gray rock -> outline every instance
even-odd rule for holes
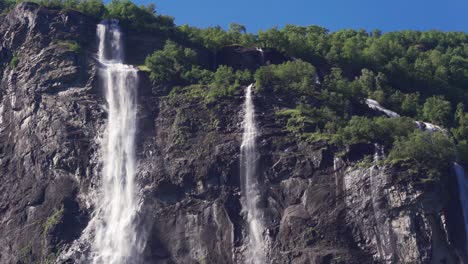
[[[100,179],[99,145],[106,119],[105,105],[94,58],[96,50],[95,30],[97,21],[75,12],[45,9],[30,3],[23,3],[5,16],[0,16],[0,238],[0,263],[33,263],[51,261],[71,263],[87,258],[86,239],[78,243],[82,232],[88,225]],[[261,194],[271,263],[462,263],[464,243],[457,232],[460,216],[456,193],[443,191],[444,186],[422,186],[398,179],[398,168],[388,167],[359,168],[353,159],[343,160],[336,155],[337,150],[323,142],[312,144],[299,141],[277,124],[274,112],[276,99],[255,96],[255,104],[261,134],[259,140]],[[137,179],[142,187],[143,204],[139,219],[141,231],[149,236],[144,255],[148,263],[243,263],[244,241],[246,230],[239,194],[239,156],[243,92],[239,91],[233,98],[220,100],[212,104],[182,96],[166,96],[155,92],[145,74],[140,72],[137,149],[139,163]],[[154,36],[142,45],[142,52],[162,45],[161,38]],[[127,31],[128,43],[140,41],[144,33]],[[81,249],[67,258],[55,259],[73,245]],[[82,47],[78,53],[67,48],[63,41],[74,41]],[[360,147],[351,149],[346,157],[362,157]],[[14,55],[19,59],[16,68],[8,65]],[[452,184],[447,182],[448,190],[456,190]],[[140,57],[133,57],[128,60],[140,61]]]

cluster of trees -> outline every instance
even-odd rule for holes
[[[245,85],[253,81],[253,77],[250,71],[246,70],[234,70],[230,67],[222,65],[214,71],[203,68],[197,64],[197,52],[190,48],[184,47],[171,40],[167,40],[163,48],[151,54],[146,58],[145,65],[150,70],[150,77],[156,85],[163,86],[185,86],[194,84],[198,84],[206,86],[205,93],[205,99],[209,102],[213,101],[219,98],[232,96],[240,85]]]
[[[53,8],[59,8],[69,10],[75,10],[99,19],[109,18],[118,19],[123,25],[131,27],[134,29],[151,29],[163,31],[171,31],[175,30],[174,20],[172,17],[156,14],[155,4],[143,5],[138,6],[129,0],[112,0],[105,5],[101,0],[29,0],[26,2],[34,2],[42,6]],[[17,4],[25,0],[0,0],[0,12],[3,13],[11,9]]]
[[[124,25],[135,28],[156,29],[169,34],[163,35],[169,39],[163,49],[156,51],[147,58],[145,63],[154,82],[159,85],[178,86],[175,90],[190,94],[190,87],[209,102],[234,95],[239,86],[255,81],[257,92],[277,95],[293,103],[282,107],[277,114],[290,132],[308,141],[327,140],[340,145],[376,142],[386,145],[392,160],[402,160],[410,158],[425,166],[440,166],[434,159],[453,158],[441,148],[452,149],[449,145],[456,143],[459,153],[468,154],[468,115],[464,106],[468,104],[468,34],[460,32],[420,31],[406,31],[383,33],[379,31],[343,30],[332,32],[317,26],[298,26],[288,25],[282,28],[273,28],[253,34],[247,32],[245,26],[233,23],[227,31],[220,27],[198,28],[185,25],[175,27],[173,18],[156,14],[154,5],[138,6],[128,0],[113,0],[105,5],[99,0],[33,0],[44,6],[77,10],[97,18],[117,18]],[[261,67],[254,72],[234,70],[226,66],[221,66],[214,70],[204,68],[198,64],[197,53],[193,47],[213,52],[233,43],[251,47],[262,47],[275,48],[297,59],[280,65],[270,65]],[[406,117],[393,119],[383,118],[356,117],[358,104],[362,106],[365,98],[371,98]],[[430,135],[417,131],[412,120],[424,120],[444,127],[453,134],[454,142],[446,141],[443,136],[436,133]],[[0,0],[0,11],[9,10],[16,2],[12,0]],[[440,153],[438,157],[430,156],[432,151]],[[319,71],[322,83],[317,81]],[[428,142],[432,142],[430,146],[422,146]]]

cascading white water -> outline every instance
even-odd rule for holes
[[[108,117],[105,135],[101,150],[103,157],[103,165],[101,195],[96,208],[96,218],[95,236],[93,246],[93,263],[102,264],[137,263],[141,244],[136,233],[135,220],[139,205],[137,187],[135,183],[135,172],[136,168],[135,149],[136,115],[137,108],[136,99],[136,91],[138,80],[137,69],[123,64],[122,35],[117,21],[107,21],[97,25],[97,35],[99,39],[99,48],[98,59],[102,66],[100,72],[104,81],[105,93],[108,109]]]
[[[465,236],[468,245],[468,181],[465,173],[464,168],[460,165],[454,161],[453,166],[457,179],[459,194],[459,198],[461,203],[463,218],[464,216]],[[441,127],[427,122],[415,121],[415,123],[420,131],[427,131],[431,133],[436,132],[440,132],[448,134],[447,130]],[[366,99],[366,104],[372,109],[380,111],[384,113],[390,117],[399,117],[399,114],[385,108],[380,105],[377,101],[370,99]],[[468,251],[468,246],[467,247],[467,253]]]
[[[459,163],[454,163],[454,168],[457,178],[458,185],[459,191],[459,198],[461,203],[464,219],[465,231],[465,235],[466,243],[468,244],[468,180],[466,177],[465,171],[464,171],[463,167],[458,164]],[[467,246],[467,253],[468,251],[468,245]]]
[[[247,213],[248,233],[248,239],[246,263],[251,264],[261,264],[266,263],[266,250],[264,234],[265,230],[262,217],[261,210],[259,207],[260,197],[259,184],[257,176],[258,154],[256,150],[256,143],[257,131],[254,114],[254,106],[252,98],[252,91],[253,85],[248,85],[246,92],[244,111],[243,130],[240,160],[241,168],[241,188],[243,197],[242,202],[243,210]]]
[[[365,101],[369,108],[380,111],[384,113],[388,116],[393,118],[394,117],[399,117],[401,116],[397,113],[387,109],[381,106],[380,103],[375,100],[371,99],[366,99],[366,101]]]
[[[265,64],[265,59],[264,52],[262,48],[256,48],[256,50],[260,53],[261,59],[261,63],[262,65]]]

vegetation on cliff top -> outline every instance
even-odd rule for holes
[[[247,33],[244,26],[233,23],[227,31],[218,26],[202,29],[184,25],[176,27],[171,17],[156,14],[154,5],[138,6],[128,0],[113,0],[105,6],[100,0],[36,0],[40,5],[76,10],[97,18],[117,18],[125,26],[135,29],[157,30],[164,33],[168,40],[163,49],[157,50],[146,59],[145,67],[156,85],[178,86],[173,93],[189,95],[194,94],[209,103],[221,98],[230,98],[240,86],[255,81],[258,93],[286,100],[289,104],[284,103],[276,112],[278,118],[291,133],[304,140],[310,141],[325,140],[341,146],[359,143],[379,142],[385,145],[393,161],[411,159],[427,166],[437,166],[442,163],[423,158],[430,150],[418,145],[430,142],[437,151],[450,145],[436,133],[430,136],[416,130],[412,120],[422,120],[446,127],[453,134],[459,153],[468,153],[468,115],[464,106],[468,104],[468,34],[460,32],[420,31],[406,31],[383,33],[379,31],[343,30],[332,32],[317,26],[298,26],[288,25],[283,28],[274,28],[254,34]],[[235,70],[227,66],[222,66],[215,69],[204,68],[198,61],[197,48],[214,52],[227,45],[238,44],[250,47],[263,47],[274,48],[296,59],[280,65],[264,65],[254,72]],[[393,119],[370,117],[363,108],[364,98],[376,99],[382,105],[406,117]],[[15,4],[10,0],[0,0],[0,10],[8,10]],[[453,159],[453,155],[443,152],[437,159]],[[408,148],[412,143],[419,147]]]

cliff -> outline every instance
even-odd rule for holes
[[[86,238],[79,238],[89,222],[100,179],[101,167],[99,149],[106,118],[106,110],[95,58],[97,48],[96,25],[99,21],[76,12],[42,8],[34,4],[24,3],[0,18],[0,238],[0,263],[76,263],[87,256]],[[363,156],[375,154],[373,145],[354,146],[344,151],[322,141],[310,143],[299,139],[288,132],[274,114],[276,109],[294,104],[286,98],[267,92],[258,92],[254,99],[260,136],[258,140],[262,201],[268,233],[271,263],[467,263],[463,231],[463,221],[455,178],[452,171],[444,171],[446,181],[440,185],[422,184],[398,177],[406,171],[404,167],[362,163]],[[245,224],[240,200],[239,155],[244,92],[240,88],[232,98],[221,99],[208,103],[183,88],[162,94],[151,84],[146,73],[139,72],[138,107],[137,158],[139,162],[137,178],[142,187],[143,203],[139,218],[141,231],[148,235],[144,257],[147,263],[243,263]],[[266,61],[253,50],[236,51],[240,47],[227,47],[218,56],[205,51],[204,62],[213,66],[211,57],[240,68],[252,68]],[[127,61],[133,64],[140,64],[144,56],[154,49],[161,48],[164,38],[126,30],[127,47],[133,47],[132,42],[145,42],[133,51]],[[273,52],[272,63],[289,59]],[[235,60],[234,52],[243,53],[241,60]]]

